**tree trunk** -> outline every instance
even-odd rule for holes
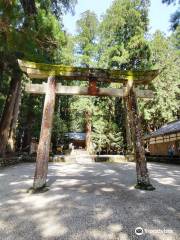
[[[133,87],[131,87],[127,99],[128,112],[129,111],[131,117],[132,135],[135,153],[136,166],[137,178],[137,183],[136,188],[138,188],[146,190],[154,190],[155,188],[150,184],[149,175],[147,167],[147,164],[145,156],[144,144],[141,127],[140,118],[138,112],[137,100],[136,97],[135,92]]]
[[[14,108],[16,97],[16,95],[20,80],[21,80],[21,74],[17,70],[13,70],[12,72],[12,76],[10,86],[8,95],[6,101],[2,116],[0,124],[0,155],[4,155],[5,153],[8,142],[9,133],[12,119],[13,115]]]
[[[35,0],[20,0],[22,6],[25,14],[29,16],[34,15],[37,13],[36,4],[35,5]]]
[[[86,137],[85,142],[86,150],[90,152],[91,152],[92,148],[91,139],[91,127],[92,129],[91,124],[91,113],[90,111],[86,111],[85,114],[85,129]]]
[[[16,135],[16,131],[18,118],[20,105],[21,101],[21,81],[19,81],[16,94],[15,102],[14,106],[12,119],[10,129],[9,135],[8,144],[9,149],[7,149],[11,152],[15,152]]]
[[[44,104],[43,115],[42,119],[41,130],[38,148],[37,154],[36,165],[33,188],[35,191],[41,189],[46,186],[46,181],[48,169],[48,164],[50,148],[51,138],[52,127],[53,117],[54,112],[55,100],[56,82],[55,77],[49,77],[48,80],[47,88],[46,93]]]
[[[3,83],[3,79],[4,65],[3,56],[1,52],[0,53],[0,90]]]
[[[33,96],[32,98],[31,94],[28,98],[27,105],[26,105],[28,109],[27,108],[26,122],[26,126],[25,126],[23,139],[22,146],[22,150],[25,151],[29,152],[30,151],[30,147],[32,138],[32,131],[34,116],[34,108],[33,108],[35,101]]]

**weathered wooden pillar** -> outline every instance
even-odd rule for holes
[[[145,154],[144,143],[142,133],[140,118],[138,113],[138,109],[136,95],[133,84],[133,81],[129,81],[128,85],[127,104],[129,113],[130,111],[131,121],[131,128],[133,143],[134,147],[136,164],[137,182],[136,188],[142,189],[145,190],[152,190],[156,189],[150,184],[149,174],[148,172],[146,159]]]
[[[127,149],[128,153],[132,153],[134,152],[132,139],[131,128],[131,122],[130,122],[132,117],[130,115],[130,111],[126,110],[128,109],[127,104],[127,98],[124,98],[123,101],[124,105],[125,121],[126,137]]]
[[[33,188],[35,190],[41,189],[46,186],[46,181],[48,169],[48,164],[50,148],[51,137],[52,127],[53,117],[55,102],[56,82],[55,77],[52,76],[48,78],[48,80],[46,92],[44,104],[43,115],[42,119],[41,130],[38,148],[37,154],[36,165]]]

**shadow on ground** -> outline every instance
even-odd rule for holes
[[[155,239],[169,240],[180,239],[180,200],[179,196],[180,172],[180,166],[152,163],[148,165],[151,173],[152,182],[157,191],[147,192],[133,188],[136,180],[135,169],[135,165],[131,163],[112,164],[98,163],[84,165],[76,164],[61,164],[50,164],[48,178],[48,183],[50,187],[50,191],[41,194],[31,195],[26,193],[27,189],[32,186],[34,168],[34,164],[22,164],[0,170],[0,239],[17,240],[45,239],[50,240],[58,239],[79,240],[94,240]],[[141,236],[135,235],[135,228],[142,227],[145,233]]]

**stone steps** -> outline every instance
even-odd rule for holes
[[[65,162],[71,162],[83,164],[93,163],[94,161],[93,157],[85,150],[79,149],[81,150],[77,149],[79,150],[73,150],[69,156],[65,156]]]

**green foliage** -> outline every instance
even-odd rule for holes
[[[171,21],[171,30],[175,31],[176,29],[180,24],[180,9],[178,6],[178,8],[171,16],[170,23]],[[179,5],[180,4],[180,0],[162,0],[162,3],[165,3],[169,5],[172,4],[177,5],[175,4]]]
[[[97,42],[98,26],[99,22],[95,13],[88,10],[88,11],[85,12],[81,14],[81,19],[77,21],[77,26],[76,47],[76,51],[79,56],[79,62],[82,66],[91,67],[95,66],[96,65],[97,47],[96,40]]]
[[[59,115],[58,113],[54,114],[53,128],[52,132],[53,138],[55,138],[58,143],[58,140],[62,141],[64,138],[64,134],[68,132],[68,128],[67,121],[63,120]]]
[[[47,0],[49,1],[45,0],[39,0],[38,3],[39,1],[41,5],[40,5],[43,9],[43,7],[47,10],[51,9],[53,15],[55,15],[58,20],[61,20],[63,14],[69,11],[73,14],[74,12],[74,8],[77,2],[77,0]]]
[[[108,153],[111,150],[120,151],[123,147],[123,140],[122,133],[117,130],[119,130],[117,125],[115,123],[109,122],[101,117],[102,118],[98,118],[95,122],[94,120],[93,129],[93,133],[92,137],[96,147],[96,151],[100,152],[104,149],[106,149]]]
[[[106,68],[130,69],[141,69],[145,68],[149,66],[150,51],[148,43],[145,38],[145,34],[148,28],[148,11],[149,1],[147,0],[139,1],[141,0],[130,1],[132,0],[115,0],[112,5],[107,11],[100,26],[100,58],[99,65]]]
[[[173,3],[174,4],[178,3],[179,2],[180,4],[180,1],[178,0],[162,0],[162,3],[167,3],[169,5]]]
[[[23,136],[25,131],[30,127],[28,124],[28,123],[30,119],[30,124],[32,128],[32,131],[33,135],[31,136],[37,139],[39,138],[39,137],[41,126],[41,120],[42,116],[43,106],[44,97],[42,96],[37,96],[32,98],[31,99],[29,94],[23,94],[22,99],[21,110],[19,116],[18,125],[17,136],[18,134],[21,138]]]
[[[88,97],[75,97],[71,98],[70,110],[71,114],[71,121],[70,125],[71,127],[71,131],[84,132],[85,130],[85,111],[88,111],[93,112],[94,110],[94,106],[92,100],[92,98]]]
[[[0,114],[1,114],[8,90],[10,80],[11,72],[14,67],[13,63],[14,59],[21,58],[37,62],[52,63],[61,63],[67,65],[74,65],[90,67],[110,68],[114,69],[131,70],[135,69],[140,70],[152,68],[160,69],[161,72],[159,76],[149,87],[155,92],[155,96],[153,100],[140,100],[140,111],[144,128],[145,130],[154,129],[169,121],[177,119],[178,115],[179,101],[180,70],[179,55],[180,36],[179,17],[178,13],[172,20],[173,26],[173,32],[170,38],[166,38],[160,31],[154,35],[152,40],[147,38],[149,19],[148,20],[149,0],[115,0],[102,18],[100,23],[95,13],[89,10],[81,14],[80,18],[77,22],[77,34],[74,36],[64,33],[62,21],[62,14],[67,10],[72,11],[77,0],[35,0],[31,1],[27,0],[15,0],[13,1],[0,1]],[[56,106],[54,118],[53,137],[53,142],[62,141],[65,133],[72,131],[84,132],[85,126],[85,111],[89,110],[92,114],[92,139],[96,146],[97,151],[104,149],[108,151],[113,150],[119,151],[120,149],[125,148],[124,133],[124,111],[123,102],[117,99],[109,97],[97,98],[99,97],[77,97],[61,96],[56,102]],[[23,98],[19,123],[19,129],[18,133],[20,139],[26,126],[28,114],[30,110],[34,115],[32,131],[34,137],[39,137],[43,101],[43,97],[38,97],[34,99],[33,104],[29,104],[28,95],[23,93]],[[86,82],[73,81],[68,83],[61,80],[62,84],[87,86]],[[120,87],[120,85],[100,84],[104,87]],[[168,0],[162,0],[168,4],[178,1]]]
[[[62,55],[62,48],[65,44],[66,40],[64,32],[62,29],[62,22],[58,20],[58,16],[54,12],[58,10],[60,15],[64,9],[72,9],[72,7],[76,1],[72,0],[50,1],[51,0],[35,1],[21,1],[15,0],[17,1],[7,1],[0,3],[0,24],[1,28],[0,33],[1,47],[0,51],[6,50],[6,54],[14,54],[19,57],[23,57],[23,58],[36,61],[51,62],[60,62]],[[36,8],[33,15],[28,12],[33,9],[31,8]]]
[[[120,0],[116,0],[107,11],[99,25],[96,15],[92,12],[88,11],[82,14],[80,19],[77,23],[76,50],[79,61],[76,63],[84,66],[88,66],[92,67],[96,66],[106,68],[131,69],[140,69],[147,68],[150,64],[150,51],[149,44],[145,37],[148,29],[148,11],[149,1],[145,0],[141,1]],[[90,104],[93,115],[92,121],[93,129],[93,142],[100,148],[106,147],[110,149],[114,146],[116,149],[118,144],[119,148],[125,147],[122,138],[123,132],[125,131],[123,127],[124,123],[122,116],[123,107],[121,101],[119,104],[118,110],[115,111],[116,102],[114,98],[108,98],[108,97],[101,100],[94,98],[89,101],[89,105],[87,104],[87,100],[82,99],[74,102],[74,104],[78,106],[78,109],[86,109]],[[77,116],[76,121],[80,126],[83,122],[79,121]]]
[[[178,10],[177,9],[173,15],[171,15],[171,17],[170,21],[171,23],[171,30],[175,31],[178,26],[180,26],[180,7]]]
[[[9,82],[9,78],[14,68],[18,69],[17,58],[21,58],[38,62],[53,63],[53,62],[60,63],[69,61],[70,56],[65,59],[63,49],[67,43],[67,39],[63,30],[61,17],[63,12],[66,10],[72,10],[76,0],[45,0],[41,1],[37,0],[14,0],[12,1],[1,1],[0,4],[0,75],[1,79],[0,86],[0,113],[2,112],[4,103],[8,92]],[[36,105],[30,107],[26,101],[27,95],[25,94],[22,102],[19,130],[20,136],[26,127],[26,119],[28,112],[32,110],[37,122],[33,126],[33,137],[39,137],[39,135],[41,120],[42,106],[39,104],[36,111]]]
[[[143,101],[143,104],[141,106],[141,110],[143,114],[143,118],[145,121],[146,129],[152,125],[154,129],[162,125],[167,122],[177,119],[177,114],[180,104],[180,103],[177,97],[180,92],[179,90],[180,78],[180,67],[179,57],[176,49],[172,44],[172,38],[167,38],[160,32],[156,32],[151,43],[152,58],[152,62],[153,62],[156,68],[160,69],[160,73],[158,77],[154,80],[151,87],[155,93],[154,99],[151,101]]]
[[[61,51],[62,47],[65,43],[65,37],[63,32],[59,23],[55,17],[49,13],[47,13],[43,10],[40,9],[34,19],[29,19],[28,26],[24,25],[18,29],[14,29],[6,34],[6,40],[7,48],[10,54],[14,53],[19,55],[24,58],[30,60],[48,62],[58,61],[61,57]]]
[[[75,56],[74,47],[74,37],[72,35],[68,34],[67,33],[65,41],[66,43],[61,50],[62,58],[61,63],[65,65],[71,66],[75,65],[76,60]]]
[[[176,50],[177,53],[180,57],[180,27],[179,25],[173,33],[171,37],[171,40],[172,44]]]

